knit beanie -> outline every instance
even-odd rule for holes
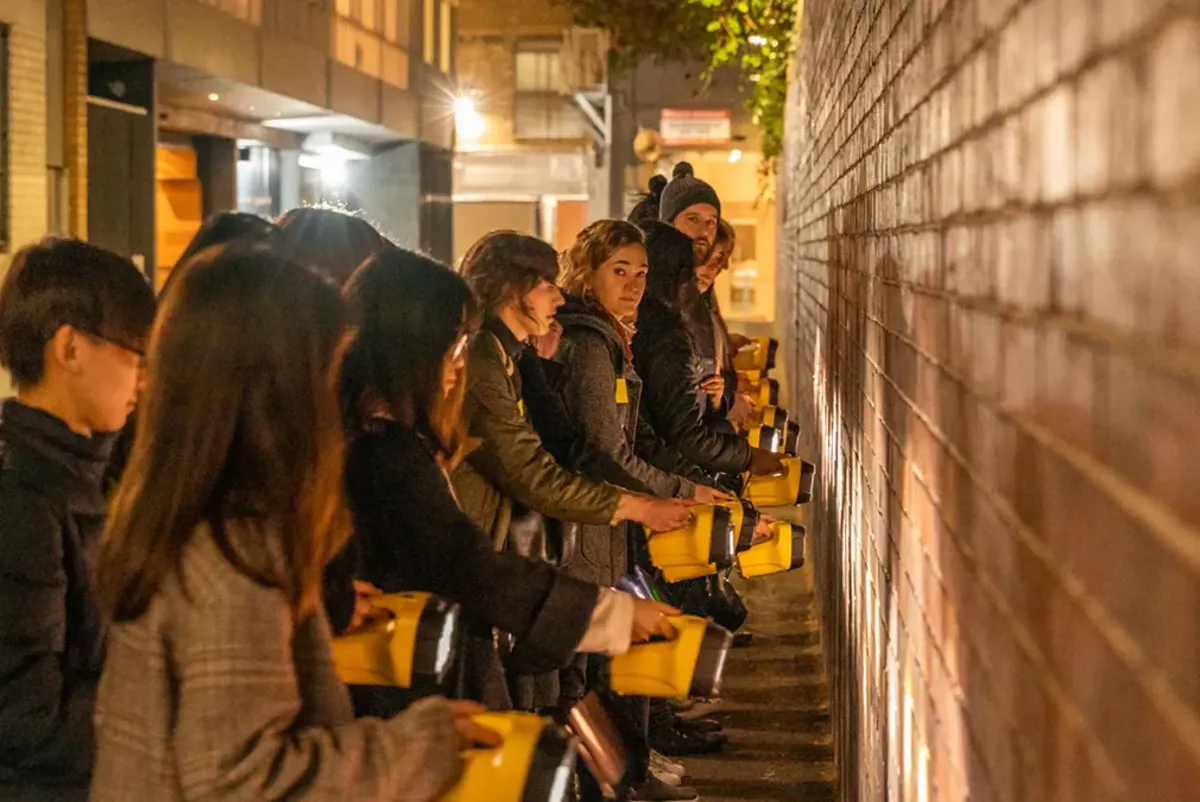
[[[694,177],[694,170],[689,162],[681,162],[673,169],[673,178],[662,192],[659,204],[659,219],[668,223],[673,223],[676,217],[689,207],[698,204],[708,204],[714,207],[719,215],[721,210],[720,200],[715,190],[707,183]]]

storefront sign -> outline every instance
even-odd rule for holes
[[[730,112],[726,109],[717,110],[697,109],[663,109],[659,123],[663,145],[716,145],[727,144],[732,137]]]

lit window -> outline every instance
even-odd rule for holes
[[[440,40],[439,65],[442,72],[449,75],[452,67],[452,34],[453,28],[452,21],[452,7],[449,0],[441,0],[440,7],[441,14],[439,24]]]
[[[435,63],[436,49],[436,0],[424,0],[423,22],[424,28],[424,45],[423,56],[426,63],[431,65]]]

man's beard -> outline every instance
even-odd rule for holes
[[[710,241],[702,237],[693,240],[694,267],[700,267],[707,263],[712,253],[714,246]]]

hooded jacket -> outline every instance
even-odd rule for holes
[[[104,635],[92,580],[92,561],[106,515],[103,479],[112,437],[84,437],[71,431],[62,420],[10,399],[0,411],[0,571],[0,798],[7,800],[86,800],[92,768],[94,702],[104,654]]]
[[[684,477],[661,470],[634,453],[640,423],[644,445],[658,439],[647,430],[638,412],[643,385],[627,355],[623,339],[613,320],[594,305],[572,298],[558,312],[557,319],[563,328],[562,340],[554,360],[564,368],[560,394],[573,424],[594,449],[597,459],[580,469],[592,476],[636,492],[646,492],[661,497],[692,498],[696,486]],[[565,568],[572,575],[605,585],[613,584],[626,572],[628,563],[628,526],[587,526],[580,528],[580,557]]]
[[[641,405],[642,413],[653,430],[683,457],[706,471],[716,473],[739,473],[748,469],[752,454],[750,444],[733,433],[716,430],[705,421],[707,397],[697,386],[703,377],[695,343],[681,309],[702,301],[694,281],[694,256],[692,240],[672,226],[662,223],[648,223],[646,245],[650,270],[646,294],[639,308],[637,333],[633,341],[634,365],[644,384]]]

